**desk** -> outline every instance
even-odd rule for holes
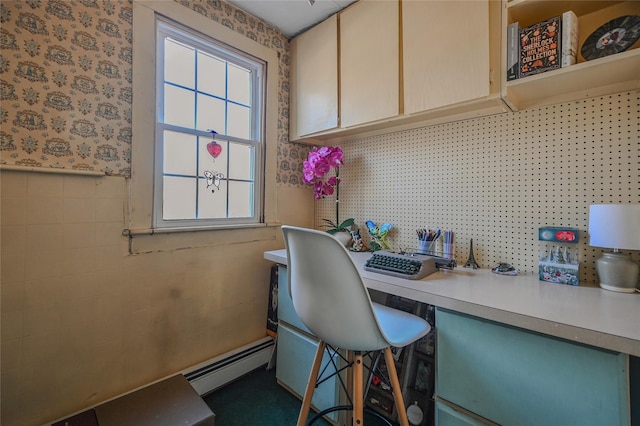
[[[640,294],[622,294],[593,287],[579,287],[556,284],[539,281],[537,275],[507,276],[496,275],[485,269],[476,270],[459,267],[452,271],[440,271],[421,280],[408,280],[363,270],[364,263],[372,254],[367,252],[359,253],[351,252],[352,256],[361,273],[368,288],[411,299],[454,311],[556,337],[636,356],[640,356]],[[286,250],[264,252],[264,258],[283,265],[287,265]]]
[[[605,424],[628,425],[631,417],[640,415],[634,407],[639,405],[638,379],[640,348],[640,294],[623,294],[590,287],[576,287],[543,282],[533,275],[511,276],[496,275],[487,270],[457,268],[452,271],[440,271],[421,280],[408,280],[367,271],[362,268],[372,253],[350,253],[368,288],[436,306],[437,353],[436,396],[436,414],[438,425],[461,424],[552,424]],[[286,250],[264,252],[264,258],[282,265],[287,265]]]

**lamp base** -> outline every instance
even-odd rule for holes
[[[638,285],[638,280],[640,269],[640,265],[631,259],[631,255],[618,252],[604,252],[600,258],[596,260],[596,268],[600,281],[600,287],[607,290],[628,293],[634,293]]]

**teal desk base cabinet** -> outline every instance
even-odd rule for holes
[[[437,425],[442,426],[492,424],[525,426],[554,425],[570,426],[603,425],[630,425],[630,391],[629,356],[546,336],[520,329],[438,308],[436,314],[437,334],[437,371],[436,375],[437,413]]]
[[[317,347],[318,341],[303,324],[296,314],[288,290],[288,284],[287,271],[285,267],[280,266],[278,273],[278,316],[279,322],[277,336],[276,378],[280,384],[294,394],[302,399],[305,391]],[[340,386],[338,377],[334,376],[316,387],[312,401],[312,407],[317,410],[321,410],[340,405]],[[339,420],[340,412],[334,412],[327,415],[328,419],[335,422]],[[321,366],[326,365],[329,361],[329,357],[326,352]]]
[[[278,330],[278,351],[276,365],[276,373],[278,381],[288,389],[302,398],[304,394],[317,346],[317,340],[301,333],[281,323]],[[335,376],[319,385],[314,392],[312,404],[316,409],[324,409],[339,405],[339,384]],[[329,361],[329,356],[325,353],[322,364],[324,367]],[[327,416],[336,422],[338,413],[332,413]]]

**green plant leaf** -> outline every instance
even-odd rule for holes
[[[349,228],[354,224],[354,220],[353,218],[349,218],[340,224],[337,228],[340,229],[345,229]]]
[[[324,227],[325,226],[329,226],[329,227],[337,229],[339,227],[335,223],[328,219],[322,219],[325,223]]]

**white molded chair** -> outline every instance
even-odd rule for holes
[[[306,423],[324,351],[327,346],[342,349],[352,353],[347,359],[354,360],[351,371],[353,388],[351,397],[353,413],[353,425],[363,425],[363,352],[383,350],[400,424],[408,426],[406,411],[395,366],[391,347],[404,347],[426,335],[430,330],[429,323],[418,316],[372,302],[361,276],[349,253],[342,243],[328,233],[311,229],[283,226],[282,230],[286,246],[288,263],[289,289],[295,311],[302,321],[320,341],[315,357],[300,412],[297,425],[302,426]]]

